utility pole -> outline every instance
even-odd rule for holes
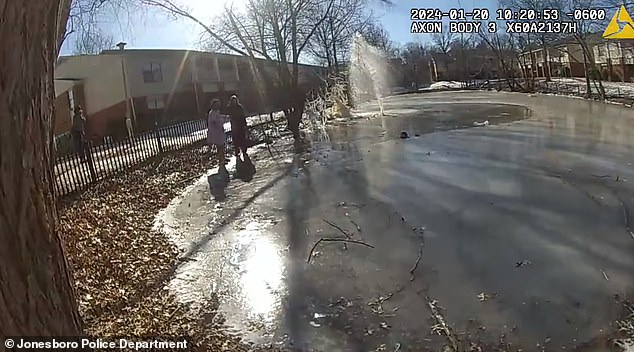
[[[133,110],[134,109],[131,103],[128,89],[127,78],[125,66],[125,54],[123,53],[125,45],[128,43],[121,42],[116,45],[121,52],[121,65],[123,81],[124,92],[126,104],[126,113],[125,120],[126,126],[128,133],[128,137],[133,137],[134,133],[134,129],[131,116],[131,114],[136,123],[136,115]],[[130,113],[132,109],[132,114]]]

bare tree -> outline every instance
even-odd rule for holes
[[[592,95],[591,80],[597,89],[600,99],[605,99],[605,92],[600,75],[600,71],[597,67],[592,47],[596,44],[596,34],[592,34],[599,29],[602,29],[609,19],[604,20],[577,20],[578,32],[572,35],[582,50],[583,61],[585,66],[586,90],[586,94],[589,98]],[[614,1],[610,0],[553,0],[555,5],[563,13],[574,13],[574,9],[585,8],[598,8],[602,6],[614,6]],[[575,20],[571,18],[568,20]]]
[[[492,33],[481,31],[479,35],[482,41],[491,51],[495,56],[500,65],[503,76],[510,90],[515,91],[522,88],[520,83],[516,80],[517,76],[516,67],[519,67],[521,72],[525,70],[523,62],[519,56],[521,50],[518,46],[513,33],[503,34],[499,34],[498,32]]]
[[[465,81],[469,79],[471,62],[469,54],[475,47],[477,42],[475,35],[470,35],[460,34],[457,38],[450,43],[448,52],[458,65],[460,73],[459,74],[460,79]]]
[[[372,19],[366,10],[367,0],[336,0],[325,20],[317,29],[309,45],[310,54],[319,61],[327,65],[332,73],[339,74],[339,64],[349,56],[349,50],[351,45],[351,39],[356,32],[360,32]],[[328,9],[323,6],[319,10],[323,12]]]
[[[201,50],[210,52],[219,53],[230,54],[235,53],[234,51],[219,41],[214,38],[210,36],[207,30],[203,30],[200,34],[198,42],[198,46]],[[210,28],[218,28],[222,26],[221,18],[216,18],[214,22],[211,23],[207,26]]]
[[[77,55],[82,54],[99,54],[102,50],[113,49],[115,45],[114,37],[98,30],[94,31],[82,32],[75,40],[73,53]]]
[[[521,9],[534,11],[541,14],[546,9],[556,8],[555,0],[502,0],[500,2],[503,7],[512,9],[518,11]],[[540,47],[544,56],[543,71],[546,81],[551,81],[551,64],[550,51],[548,47],[548,43],[555,39],[556,35],[540,34],[534,36],[538,44],[536,47]]]
[[[587,94],[591,94],[591,83],[593,81],[602,100],[605,96],[599,72],[597,68],[592,48],[594,44],[595,32],[603,29],[608,20],[576,20],[565,14],[574,13],[578,9],[590,8],[597,9],[606,9],[619,7],[622,1],[612,0],[501,0],[500,5],[517,10],[521,8],[530,9],[540,12],[547,8],[558,9],[562,20],[577,22],[578,31],[568,35],[568,39],[563,35],[534,35],[526,34],[521,36],[527,43],[527,50],[541,49],[544,56],[544,75],[548,81],[551,77],[551,63],[550,54],[553,42],[562,41],[573,39],[579,46],[585,69],[586,87]],[[536,68],[536,59],[530,52],[531,67]],[[533,69],[530,70],[532,76]],[[535,46],[532,41],[536,42]]]
[[[185,7],[171,0],[138,0],[142,5],[160,9],[166,13],[175,17],[180,17],[188,19],[200,26],[209,36],[211,39],[216,41],[233,53],[241,55],[248,56],[246,52],[233,45],[230,38],[226,39],[210,26],[191,14],[191,12]],[[100,0],[91,0],[94,1],[102,1]]]
[[[389,56],[396,56],[397,50],[396,46],[394,44],[390,39],[389,34],[385,28],[377,21],[370,21],[361,29],[360,33],[369,44],[383,51]]]
[[[69,0],[31,1],[14,1],[0,0],[0,35],[3,39],[0,43],[0,105],[0,243],[0,317],[0,336],[77,336],[83,332],[72,281],[72,274],[65,257],[64,245],[60,237],[52,185],[53,179],[51,167],[52,123],[54,104],[53,69],[64,35],[70,4]]]
[[[202,26],[211,38],[234,52],[250,58],[252,68],[259,75],[268,75],[257,59],[263,58],[272,65],[277,65],[279,82],[289,98],[288,108],[285,110],[289,128],[293,133],[294,137],[299,138],[299,126],[305,105],[305,94],[299,85],[299,62],[316,30],[327,18],[336,0],[248,0],[245,12],[240,12],[228,7],[222,16],[224,20],[218,30],[214,30],[182,7],[170,0],[140,0],[145,4],[163,9],[173,14],[187,18]],[[321,15],[316,18],[315,14],[320,13],[319,9],[325,7],[325,11],[321,11]]]
[[[455,40],[454,34],[449,31],[449,28],[443,28],[442,33],[437,33],[432,35],[432,42],[438,51],[444,54],[448,54],[451,47]]]
[[[431,82],[431,74],[429,69],[431,49],[427,46],[426,46],[421,43],[411,42],[404,45],[404,47],[399,50],[399,55],[403,60],[404,64],[403,67],[405,71],[405,77],[409,78],[414,84],[414,88],[418,89],[420,85]]]
[[[64,40],[72,43],[72,49],[75,54],[97,54],[103,50],[114,47],[115,40],[112,35],[101,30],[105,24],[112,20],[116,21],[120,23],[126,22],[131,25],[133,18],[143,13],[143,8],[138,0],[71,0],[71,5],[68,18]]]

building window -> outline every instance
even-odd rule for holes
[[[147,103],[148,109],[153,109],[151,110],[159,109],[163,109],[165,105],[164,104],[164,97],[159,95],[157,96],[149,96],[145,99],[147,99]]]
[[[602,45],[598,45],[597,48],[598,52],[598,56],[604,56],[605,54],[605,49]]]
[[[230,59],[224,58],[219,58],[218,61],[218,65],[220,70],[223,71],[230,71],[234,69],[234,61]]]
[[[143,77],[145,83],[153,83],[162,82],[163,80],[161,63],[157,62],[153,62],[143,67]]]

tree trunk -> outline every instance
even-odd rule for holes
[[[339,74],[339,68],[337,46],[338,41],[336,40],[338,39],[336,34],[334,30],[333,19],[331,15],[329,18],[329,23],[331,35],[332,45],[332,52],[333,60],[335,67],[334,73],[337,75]]]
[[[551,81],[551,68],[550,55],[550,51],[546,42],[545,36],[543,34],[542,37],[542,48],[544,59],[544,75],[546,79],[547,83]]]
[[[0,298],[0,336],[19,335],[41,336],[81,334],[81,322],[77,307],[70,269],[65,257],[63,244],[58,233],[58,223],[52,186],[54,181],[51,169],[52,120],[54,103],[53,68],[66,23],[70,2],[66,0],[28,1],[0,0],[0,62],[0,172]]]
[[[292,101],[291,107],[292,109],[291,113],[287,116],[288,127],[296,141],[300,138],[299,128],[301,121],[305,105],[305,96],[299,86],[299,54],[298,37],[297,12],[291,9],[290,21],[291,43],[291,51],[293,56],[292,63],[292,68],[290,90],[290,94]],[[289,8],[293,9],[292,3],[289,0]]]
[[[583,47],[582,41],[583,40],[579,39],[579,44],[582,49],[584,64],[586,87],[586,92],[585,97],[590,99],[591,95],[591,76],[590,78],[591,72],[589,64],[589,59],[586,52]]]
[[[584,57],[587,58],[589,65],[593,72],[593,75],[596,75],[596,78],[592,76],[592,80],[596,87],[598,83],[597,91],[598,89],[599,99],[604,100],[606,99],[605,92],[602,82],[601,73],[599,69],[597,68],[595,60],[590,49],[585,41],[581,37],[580,44],[584,53]],[[590,98],[592,96],[590,92],[589,94]]]
[[[533,49],[531,41],[531,36],[529,32],[527,36],[528,47],[531,64],[530,75],[529,79],[527,83],[528,88],[531,92],[535,90],[535,72],[537,68],[536,67],[536,61],[535,57],[533,53]]]

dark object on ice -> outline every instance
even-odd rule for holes
[[[236,168],[235,177],[245,182],[249,182],[253,179],[256,172],[255,166],[249,157],[245,157],[245,160],[241,160],[238,155],[236,162]]]
[[[415,137],[419,137],[421,135],[417,133],[416,132]]]
[[[219,171],[218,173],[208,176],[208,181],[211,193],[217,201],[223,201],[226,197],[225,191],[228,185],[229,181],[229,174],[222,171]]]
[[[400,137],[401,139],[405,139],[409,138],[409,136],[407,132],[403,131],[402,133],[401,131]]]
[[[524,261],[516,262],[515,265],[517,268],[528,265],[532,264],[533,263],[528,260],[522,260]]]

